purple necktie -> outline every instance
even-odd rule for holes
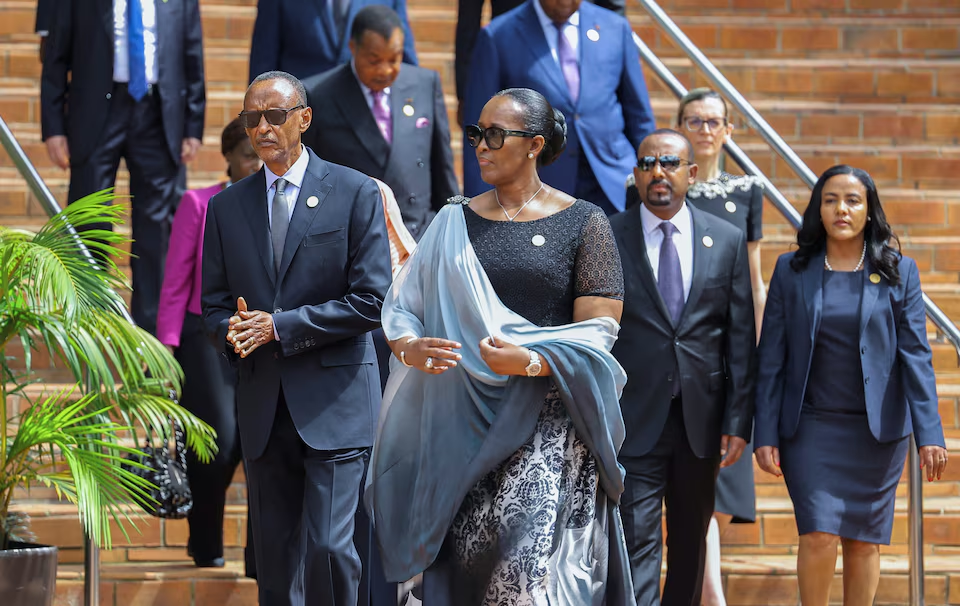
[[[388,144],[392,142],[392,128],[389,101],[383,91],[372,91],[373,100],[372,113],[381,133]]]
[[[669,221],[663,221],[659,226],[664,235],[660,251],[658,275],[658,286],[662,297],[676,327],[684,306],[683,283],[679,255],[672,238],[673,234],[679,230]]]
[[[575,104],[578,100],[580,85],[580,80],[579,67],[575,52],[570,43],[564,34],[564,29],[566,22],[553,24],[558,29],[557,49],[559,64],[570,94],[571,99]]]

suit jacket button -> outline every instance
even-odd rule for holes
[[[417,163],[418,167],[422,167],[421,168],[424,166],[424,162],[422,160],[418,160]]]
[[[866,352],[866,347],[864,346],[865,347],[861,347],[861,354],[865,354]]]
[[[108,92],[105,96],[106,99],[109,100],[112,98],[112,94]]]
[[[274,309],[273,312],[275,314],[282,312],[283,310],[284,309],[278,307]]]
[[[409,197],[409,201],[412,203],[416,201],[416,195],[412,195]]]
[[[865,385],[869,384],[869,377],[867,377],[864,379],[864,383]]]
[[[275,351],[273,355],[275,359],[279,359],[279,354],[276,352]]]

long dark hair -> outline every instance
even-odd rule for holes
[[[864,235],[866,246],[866,258],[870,265],[891,284],[895,285],[899,284],[900,243],[886,219],[874,181],[866,171],[846,165],[839,165],[830,168],[821,175],[813,189],[809,203],[804,213],[802,225],[797,235],[798,249],[790,263],[793,270],[799,272],[806,268],[811,258],[820,254],[825,250],[827,235],[821,219],[822,192],[826,182],[831,178],[838,175],[851,175],[858,179],[865,187],[867,196],[867,221],[864,230]]]

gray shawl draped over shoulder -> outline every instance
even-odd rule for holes
[[[538,327],[504,306],[491,285],[469,241],[462,205],[451,203],[441,210],[394,282],[383,304],[382,321],[386,337],[391,340],[406,336],[449,338],[462,344],[459,366],[435,376],[392,360],[365,492],[365,503],[376,529],[388,581],[407,581],[433,563],[465,495],[485,475],[519,449],[532,434],[552,379],[580,437],[597,461],[601,488],[597,527],[589,536],[563,536],[556,557],[568,559],[577,570],[558,569],[566,580],[591,594],[591,569],[598,568],[618,586],[631,583],[617,504],[623,489],[623,471],[616,458],[626,432],[618,403],[627,375],[610,353],[620,327],[612,318],[604,317],[562,326]],[[535,350],[548,359],[554,376],[541,378],[509,377],[494,374],[479,356],[479,341],[492,334]],[[632,587],[620,586],[632,600]],[[579,588],[566,588],[581,595]]]

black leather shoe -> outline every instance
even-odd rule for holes
[[[225,566],[225,562],[224,558],[220,557],[209,560],[195,560],[195,566],[199,568],[222,568]]]

